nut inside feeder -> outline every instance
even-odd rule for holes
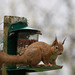
[[[28,46],[32,44],[33,43],[38,41],[38,34],[34,34],[33,35],[34,31],[19,31],[18,35],[17,48],[17,55],[22,55],[24,53]]]

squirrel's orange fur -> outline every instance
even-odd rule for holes
[[[37,64],[41,61],[43,61],[44,65],[49,66],[47,65],[53,66],[51,65],[56,65],[56,60],[57,56],[62,54],[63,50],[63,45],[65,40],[64,39],[63,43],[57,41],[57,38],[55,38],[54,42],[51,44],[50,45],[44,42],[36,42],[32,44],[29,46],[28,47],[22,56],[18,56],[14,55],[15,56],[4,54],[6,53],[1,53],[0,51],[0,63],[13,64],[18,64],[22,63],[26,65],[33,66],[31,67],[36,66],[37,66]]]
[[[62,54],[63,50],[63,45],[65,40],[64,39],[63,43],[57,41],[57,37],[54,42],[51,44],[50,45],[46,43],[42,42],[36,42],[30,45],[27,49],[22,57],[24,57],[23,60],[25,57],[25,63],[26,65],[35,66],[41,61],[43,61],[44,65],[48,65],[53,66],[51,65],[56,65],[56,60],[57,56]]]

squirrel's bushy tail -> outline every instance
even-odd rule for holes
[[[14,64],[18,64],[23,63],[22,56],[13,55],[9,55],[3,52],[0,52],[0,64],[5,64],[3,63],[7,64],[11,64],[10,65]]]

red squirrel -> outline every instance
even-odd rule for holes
[[[48,44],[44,42],[36,42],[32,44],[29,46],[28,47],[24,54],[23,54],[22,58],[24,59],[26,60],[24,60],[26,65],[33,66],[37,66],[37,65],[41,60],[43,62],[45,66],[54,66],[52,65],[59,66],[56,64],[56,60],[57,56],[62,54],[63,50],[63,45],[65,41],[65,39],[62,43],[57,41],[57,38],[55,38],[54,42],[52,44]]]
[[[63,45],[65,41],[65,40],[62,42],[58,42],[56,37],[52,44],[48,44],[44,42],[37,42],[33,43],[30,45],[28,47],[24,53],[24,54],[20,56],[12,55],[8,55],[4,53],[1,53],[0,51],[0,63],[4,64],[2,63],[9,64],[23,64],[28,65],[32,67],[38,66],[42,66],[40,65],[38,65],[41,60],[44,64],[42,65],[47,66],[54,66],[52,65],[59,66],[56,64],[56,60],[57,56],[62,54],[63,50]]]

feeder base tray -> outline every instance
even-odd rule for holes
[[[11,71],[18,70],[25,70],[27,72],[39,72],[52,70],[62,69],[62,67],[58,66],[51,66],[53,67],[47,66],[43,66],[32,68],[28,66],[20,66],[22,67],[18,67],[15,69],[7,69],[7,71]]]

